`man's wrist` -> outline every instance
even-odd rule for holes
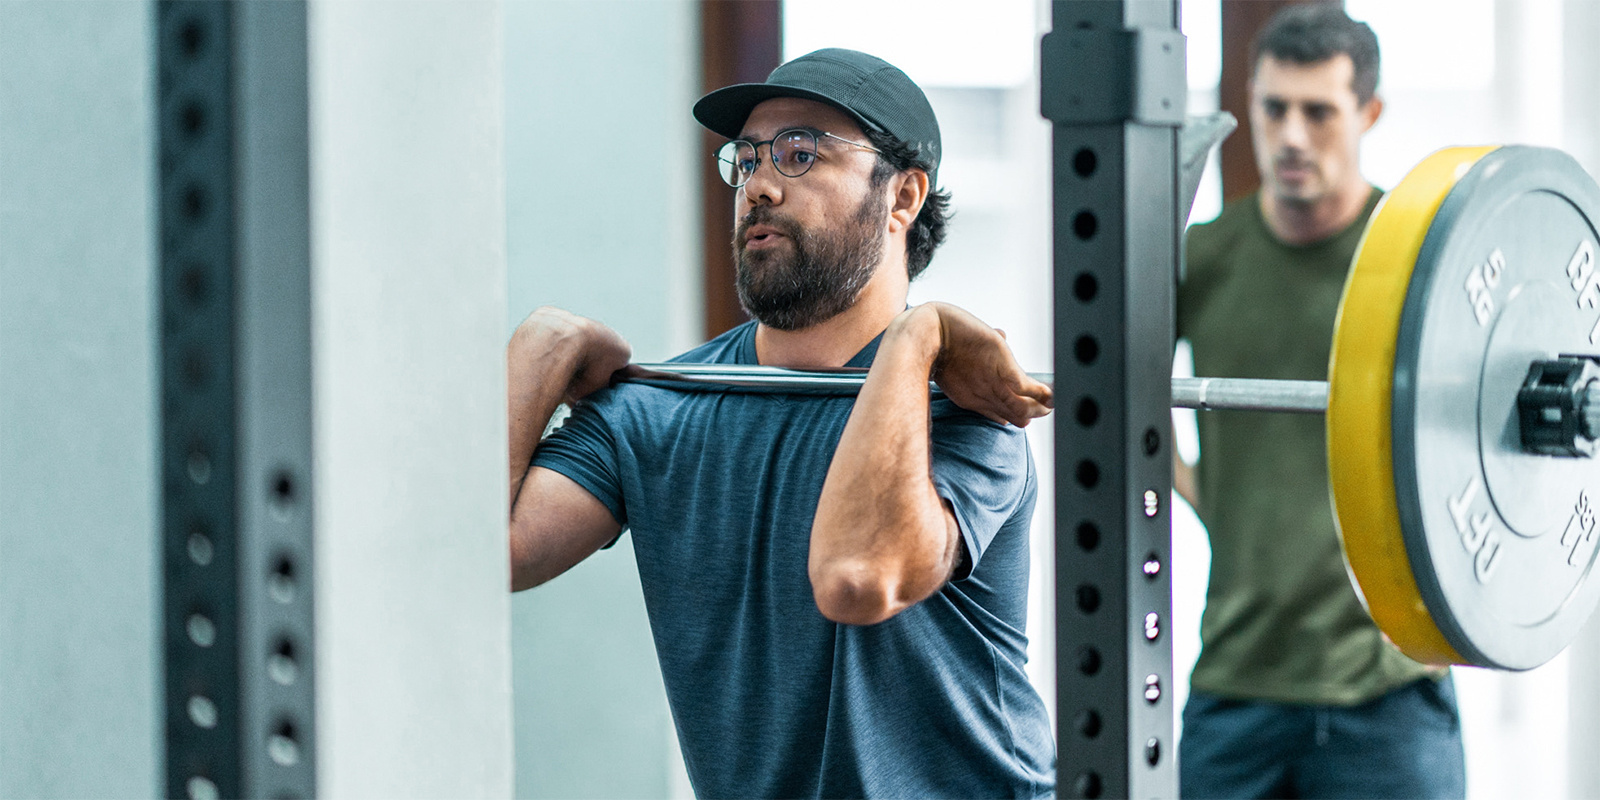
[[[588,346],[588,339],[581,327],[564,319],[536,316],[520,326],[514,335],[521,343],[517,349],[545,369],[554,369],[570,374],[576,371]]]
[[[897,316],[886,330],[882,348],[894,350],[902,350],[922,364],[931,372],[942,349],[942,327],[937,310],[931,303],[908,309]]]

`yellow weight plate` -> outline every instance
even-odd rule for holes
[[[1391,427],[1396,343],[1410,279],[1422,244],[1445,196],[1477,161],[1496,148],[1445,148],[1422,161],[1385,197],[1369,221],[1355,256],[1337,315],[1329,366],[1330,389],[1326,422],[1331,496],[1347,564],[1372,619],[1404,653],[1419,662],[1442,665],[1466,661],[1448,642],[1424,604],[1406,549],[1396,498]]]

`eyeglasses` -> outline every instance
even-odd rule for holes
[[[778,133],[773,139],[757,142],[734,140],[722,145],[714,154],[720,176],[730,186],[738,188],[747,182],[761,163],[757,148],[768,144],[773,165],[780,174],[792,178],[797,178],[806,173],[816,160],[818,136],[837,140],[846,144],[881,154],[880,150],[869,145],[852,141],[827,132],[814,133],[808,130],[796,128]]]

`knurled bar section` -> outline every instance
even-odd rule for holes
[[[232,5],[222,2],[166,0],[158,4],[160,262],[161,302],[163,650],[165,661],[165,790],[169,797],[241,797],[241,736],[239,554],[237,515],[237,424],[234,328],[231,34]]]

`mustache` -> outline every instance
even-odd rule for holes
[[[802,232],[801,226],[791,218],[777,214],[769,206],[757,206],[739,219],[734,232],[733,242],[736,248],[743,250],[747,230],[758,224],[773,227],[790,240],[797,240]]]

